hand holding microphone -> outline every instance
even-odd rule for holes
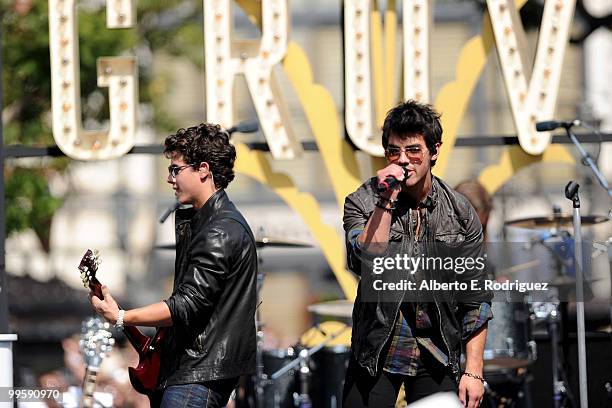
[[[406,167],[402,167],[396,164],[391,164],[383,169],[382,169],[377,172],[378,181],[377,190],[379,194],[391,192],[391,196],[395,191],[395,196],[399,192],[396,188],[407,176],[407,171]]]

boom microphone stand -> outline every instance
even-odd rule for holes
[[[567,134],[567,135],[574,144],[582,157],[582,163],[589,167],[591,169],[599,183],[606,191],[612,199],[612,190],[607,181],[598,168],[593,159],[584,149],[571,129],[574,126],[581,126],[587,128],[595,133],[600,134],[597,130],[579,120],[567,121],[552,121],[536,122],[536,129],[538,132],[551,131],[558,128],[564,128]]]

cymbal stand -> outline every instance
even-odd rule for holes
[[[303,357],[300,361],[299,379],[300,385],[300,392],[298,398],[298,408],[312,408],[312,403],[309,394],[308,386],[311,373],[310,374],[309,359],[308,351],[309,350],[305,349],[300,352],[300,357]]]
[[[554,303],[551,303],[552,308],[547,317],[547,325],[551,343],[551,354],[553,382],[553,399],[555,408],[559,408],[564,405],[563,401],[569,388],[560,375],[560,371],[564,370],[564,368],[560,363],[560,356],[561,348],[559,344],[560,341],[559,332],[560,323],[559,325],[559,311]]]
[[[571,180],[565,187],[565,195],[573,204],[574,245],[576,277],[576,301],[577,325],[579,372],[580,404],[581,408],[588,408],[587,377],[586,354],[585,331],[584,300],[583,281],[584,283],[583,268],[582,245],[580,209],[579,188],[579,184]]]
[[[264,388],[263,355],[264,339],[263,324],[261,320],[259,305],[261,305],[260,296],[261,288],[263,284],[264,274],[258,272],[257,277],[257,301],[259,302],[256,309],[256,353],[256,369],[254,377],[255,393],[255,408],[263,407],[264,401]]]

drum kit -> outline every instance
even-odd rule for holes
[[[241,380],[235,398],[235,407],[259,408],[324,407],[335,408],[341,406],[345,372],[349,357],[350,333],[350,324],[353,304],[345,301],[333,301],[309,306],[308,311],[312,314],[315,325],[301,336],[298,344],[282,349],[274,349],[264,348],[265,325],[261,320],[259,309],[257,313],[257,371],[251,378]],[[312,245],[299,242],[264,237],[256,240],[258,250],[269,247],[288,248],[306,248]],[[261,292],[264,279],[261,271],[258,277],[258,292]],[[322,321],[331,317],[336,321]]]
[[[573,238],[569,230],[574,223],[571,215],[562,214],[558,208],[553,208],[553,214],[549,216],[517,219],[506,222],[504,226],[535,230],[540,234],[534,242],[547,250],[555,265],[555,273],[548,280],[550,287],[557,289],[546,299],[542,300],[528,292],[520,299],[505,300],[497,298],[497,293],[492,308],[494,317],[489,323],[484,355],[484,376],[487,381],[486,391],[483,406],[498,407],[530,406],[530,402],[521,401],[530,398],[526,383],[529,379],[529,368],[538,358],[536,344],[533,334],[534,329],[543,326],[551,345],[551,376],[554,406],[578,406],[569,386],[563,344],[566,343],[568,329],[562,326],[568,323],[567,309],[576,281],[574,267]],[[541,264],[540,258],[504,270],[496,274],[504,279],[522,270],[528,270]],[[581,216],[582,227],[595,225],[608,221],[610,218],[599,216]],[[582,281],[588,283],[598,279],[589,276]],[[606,259],[608,268],[610,260]]]

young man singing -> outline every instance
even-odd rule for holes
[[[445,281],[480,282],[485,280],[484,270],[476,268],[448,270],[438,266],[435,270],[405,272],[389,271],[390,275],[414,280],[416,290],[372,293],[374,258],[426,257],[448,252],[474,258],[482,256],[483,232],[476,213],[467,200],[431,173],[442,143],[442,130],[438,114],[428,105],[407,100],[388,112],[383,127],[382,144],[385,152],[386,166],[345,199],[343,220],[347,244],[347,261],[350,269],[361,277],[353,312],[353,326],[350,361],[344,388],[344,407],[394,407],[401,384],[405,386],[406,398],[409,403],[439,391],[456,391],[463,405],[472,408],[479,406],[484,394],[483,359],[487,322],[492,316],[490,304],[492,293],[482,290],[448,290],[425,294],[417,289],[426,278]],[[392,178],[397,180],[396,186],[378,193],[377,185]],[[463,346],[466,353],[465,371],[461,372],[459,360]]]

